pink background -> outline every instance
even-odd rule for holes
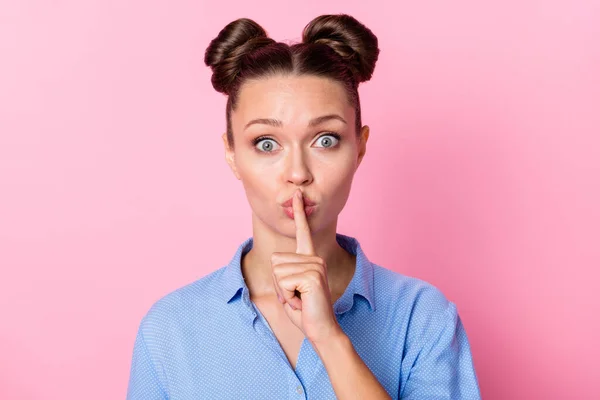
[[[584,1],[306,1],[52,1],[2,1],[0,24],[0,399],[124,399],[135,333],[142,316],[159,297],[224,265],[251,231],[250,212],[242,187],[225,164],[220,135],[224,128],[225,97],[214,92],[202,57],[209,40],[228,22],[243,15],[257,20],[277,40],[298,40],[305,24],[318,14],[346,12],[360,19],[378,35],[382,52],[373,80],[361,87],[364,120],[372,129],[367,155],[357,175],[350,199],[340,218],[339,232],[356,236],[373,262],[435,284],[459,307],[471,344],[484,399],[598,399],[599,370],[600,164],[600,2]]]

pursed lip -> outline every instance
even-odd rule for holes
[[[307,207],[316,205],[316,203],[307,198],[303,193],[303,199],[304,207]],[[283,203],[282,204],[283,207],[292,207],[293,205],[293,195],[292,197]]]

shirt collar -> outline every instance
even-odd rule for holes
[[[338,300],[335,305],[335,313],[341,314],[351,309],[354,303],[354,295],[357,294],[367,300],[372,311],[375,310],[373,279],[374,269],[372,264],[362,250],[360,244],[356,238],[342,234],[336,233],[336,239],[339,244],[350,253],[356,256],[356,267],[354,275],[344,293]],[[253,247],[253,238],[249,237],[238,248],[236,252],[226,267],[222,276],[223,282],[223,290],[222,294],[223,300],[228,303],[241,291],[248,291],[241,270],[241,258]]]

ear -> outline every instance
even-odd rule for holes
[[[361,129],[360,136],[359,134],[358,141],[358,156],[356,168],[357,170],[361,163],[364,156],[366,152],[366,145],[369,137],[370,131],[369,127],[365,125]]]
[[[235,164],[235,154],[233,149],[228,142],[227,134],[226,132],[222,135],[222,139],[224,143],[225,153],[225,157],[228,164],[231,169],[238,180],[240,180],[240,177]]]

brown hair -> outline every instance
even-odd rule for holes
[[[228,95],[226,111],[228,143],[233,147],[233,135],[231,125],[231,113],[236,107],[240,87],[246,80],[273,76],[279,74],[311,75],[329,78],[344,84],[350,103],[355,107],[356,117],[356,132],[358,136],[362,125],[358,90],[358,84],[371,78],[379,53],[377,37],[366,27],[350,15],[339,15],[323,15],[314,19],[304,28],[301,43],[290,45],[269,38],[265,30],[253,20],[245,18],[238,19],[225,26],[211,42],[206,50],[204,60],[206,65],[212,68],[212,85],[217,91]]]

